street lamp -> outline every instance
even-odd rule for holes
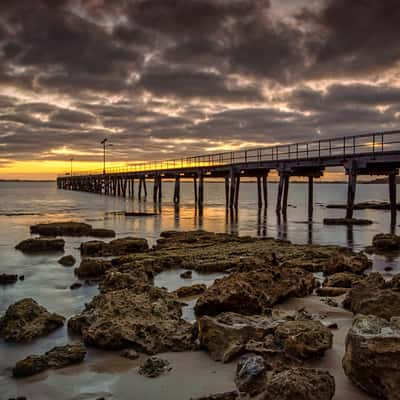
[[[72,164],[74,159],[72,157],[70,160],[70,176],[72,176],[73,172]]]
[[[103,173],[105,176],[106,170],[106,144],[108,140],[108,138],[105,138],[100,142],[103,146]],[[108,144],[109,147],[113,145],[112,144]]]

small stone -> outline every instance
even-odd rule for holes
[[[187,271],[186,271],[180,274],[180,277],[183,279],[191,279],[192,277],[192,272],[193,271],[189,270]]]
[[[197,296],[201,294],[206,291],[207,287],[205,284],[194,284],[196,285],[182,287],[174,291],[175,294],[180,298],[195,296]]]
[[[135,350],[131,349],[125,349],[119,354],[123,357],[131,360],[135,360],[139,358],[140,356]]]
[[[334,299],[327,297],[325,298],[321,298],[321,301],[328,305],[329,306],[334,307],[338,307],[338,303]]]
[[[237,366],[235,382],[240,393],[241,392],[247,393],[251,396],[254,396],[260,393],[265,389],[266,379],[266,368],[265,363],[263,357],[256,355],[248,355],[241,358]]]
[[[3,285],[12,284],[16,283],[18,279],[18,275],[14,274],[9,274],[4,273],[0,274],[0,285]]]
[[[20,275],[19,278],[20,281],[24,281],[25,278],[24,275]]]
[[[64,266],[73,266],[75,264],[76,260],[72,255],[62,256],[58,261],[58,263]]]
[[[82,284],[78,282],[76,282],[74,283],[70,286],[71,291],[72,290],[74,290],[79,288],[82,287]]]
[[[161,359],[157,357],[151,357],[146,359],[144,363],[140,366],[139,371],[138,369],[139,374],[143,375],[147,377],[154,378],[159,376],[170,371],[172,368],[167,360]]]
[[[384,269],[385,272],[388,272],[393,270],[393,267],[389,266],[386,266]]]

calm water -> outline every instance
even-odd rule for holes
[[[287,222],[278,220],[274,211],[277,184],[269,183],[269,208],[259,213],[256,206],[256,183],[241,183],[239,213],[232,216],[225,212],[224,183],[205,183],[205,207],[201,216],[193,206],[192,183],[182,183],[181,206],[177,210],[172,203],[173,183],[165,183],[163,187],[164,202],[159,216],[130,219],[117,213],[126,210],[154,211],[150,184],[148,201],[139,204],[131,199],[117,198],[77,192],[57,190],[55,183],[0,183],[0,272],[23,274],[26,280],[6,287],[0,287],[0,316],[9,305],[24,297],[32,297],[50,310],[68,317],[82,310],[85,302],[89,301],[97,292],[96,286],[85,286],[72,292],[68,287],[76,280],[73,269],[59,265],[57,261],[61,254],[49,254],[33,256],[26,256],[13,249],[16,244],[29,236],[29,226],[35,223],[66,220],[87,221],[94,226],[114,229],[118,236],[131,236],[145,237],[153,244],[161,231],[174,229],[183,230],[203,229],[212,231],[285,238],[297,243],[338,244],[360,250],[371,243],[372,238],[377,232],[390,232],[390,214],[385,211],[369,210],[355,211],[355,217],[371,219],[374,225],[349,228],[337,226],[323,226],[322,219],[326,217],[339,217],[344,215],[344,210],[325,209],[324,205],[331,203],[343,203],[346,198],[346,184],[315,184],[315,198],[314,221],[311,225],[306,222],[307,185],[294,183],[290,186]],[[21,389],[22,384],[17,384],[9,378],[11,366],[19,359],[33,353],[43,352],[57,344],[64,344],[68,339],[66,329],[60,329],[51,335],[27,345],[10,345],[0,341],[0,385],[6,383],[0,394],[0,399],[15,396]],[[358,185],[356,201],[377,200],[388,200],[387,185]],[[179,279],[179,271],[162,273],[156,279],[156,285],[167,287],[171,290],[191,282]],[[394,269],[390,274],[400,270],[398,259],[389,259],[375,256],[373,268],[382,272],[385,266],[391,265]],[[66,238],[65,254],[73,254],[79,262],[79,244],[88,238]],[[215,277],[194,274],[192,282],[202,282],[210,284]],[[194,302],[190,302],[184,314],[189,319],[193,317],[190,305]],[[90,359],[99,357],[101,352],[91,351]]]

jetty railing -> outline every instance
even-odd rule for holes
[[[106,168],[106,174],[131,173],[138,173],[152,171],[161,171],[188,168],[214,167],[228,165],[258,163],[273,161],[296,161],[343,156],[348,157],[365,154],[374,154],[395,151],[400,151],[400,130],[388,131],[346,136],[303,142],[270,146],[226,152],[208,154],[175,159],[134,163],[126,166]],[[73,173],[74,176],[103,175],[103,169],[87,171],[77,171]],[[69,176],[68,173],[60,176]]]

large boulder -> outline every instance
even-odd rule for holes
[[[76,275],[80,278],[98,278],[104,276],[107,270],[112,267],[111,261],[95,258],[91,258],[83,258],[78,268],[75,268]]]
[[[400,250],[400,236],[393,234],[378,234],[373,237],[373,239],[372,244],[375,250],[382,251],[396,251]]]
[[[332,346],[333,335],[330,329],[321,324],[321,322],[308,320],[306,321],[287,321],[280,324],[275,331],[275,342],[285,349],[286,353],[301,359],[305,359],[322,356],[326,350],[330,349]]]
[[[94,228],[90,230],[89,235],[90,236],[100,238],[112,238],[116,236],[116,232],[114,230],[102,228]]]
[[[215,315],[222,312],[226,312],[230,311],[245,314],[258,314],[268,312],[272,306],[289,297],[301,297],[312,293],[313,290],[318,284],[312,273],[296,268],[283,268],[279,269],[270,267],[248,272],[233,273],[229,276],[221,279],[217,279],[200,297],[195,306],[195,311],[198,316],[205,315]]]
[[[175,297],[164,290],[151,287],[147,292],[139,293],[132,289],[114,290],[95,296],[82,313],[69,319],[68,327],[71,331],[81,335],[86,344],[106,349],[119,349],[130,348],[149,354],[155,354],[160,352],[192,350],[194,346],[191,324],[181,319],[182,312],[181,310],[182,304],[176,301]]]
[[[125,238],[115,239],[108,243],[100,241],[90,241],[82,243],[80,247],[81,252],[82,256],[90,256],[94,257],[105,256],[120,256],[129,254],[134,253],[143,252],[148,250],[148,243],[146,239],[130,237]]]
[[[350,272],[339,272],[332,275],[327,276],[324,281],[323,284],[324,287],[330,287],[349,288],[353,287],[353,286],[361,281],[364,277]]]
[[[129,272],[121,272],[113,270],[108,271],[99,286],[100,291],[104,293],[117,290],[126,289],[130,289],[135,291],[135,293],[141,293],[147,291],[151,289],[153,285],[153,276],[142,268],[137,268]]]
[[[79,343],[55,347],[43,355],[37,355],[29,356],[22,360],[18,361],[13,369],[13,375],[17,378],[30,376],[38,373],[50,368],[57,369],[82,362],[87,353],[85,347]]]
[[[261,397],[262,400],[331,400],[335,392],[335,382],[333,376],[326,371],[308,368],[290,368],[280,372],[276,373],[268,380],[265,392]]]
[[[92,226],[88,224],[79,222],[67,221],[69,222],[58,222],[43,224],[39,224],[31,226],[30,230],[32,234],[38,234],[44,236],[54,236],[52,237],[61,236],[88,236],[91,230],[92,230]]]
[[[391,283],[387,283],[380,273],[371,273],[370,275],[352,288],[349,291],[342,305],[356,314],[375,315],[387,319],[396,316],[400,316],[400,292],[391,288],[390,289]]]
[[[6,341],[15,342],[28,342],[37,337],[46,335],[63,325],[65,320],[63,316],[53,313],[48,312],[44,307],[39,305],[37,302],[30,298],[25,298],[9,306],[4,316],[0,318],[0,336],[4,338]]]
[[[343,362],[344,373],[357,385],[370,394],[375,397],[390,400],[400,400],[400,322],[399,318],[388,321],[375,316],[358,315],[354,320],[346,338],[346,350]]]
[[[64,251],[65,242],[63,239],[49,238],[31,238],[22,241],[14,248],[26,253],[48,252],[55,251]]]
[[[246,346],[251,342],[263,342],[268,335],[273,334],[280,321],[275,321],[271,316],[248,316],[230,312],[220,314],[216,317],[202,316],[198,321],[199,338],[201,346],[206,349],[213,360],[227,362],[239,354],[247,350]]]
[[[356,274],[362,274],[366,270],[372,266],[372,263],[365,254],[361,253],[355,254],[342,252],[338,252],[331,256],[328,260],[325,265],[323,271],[325,275],[330,275],[342,272],[350,272]]]

